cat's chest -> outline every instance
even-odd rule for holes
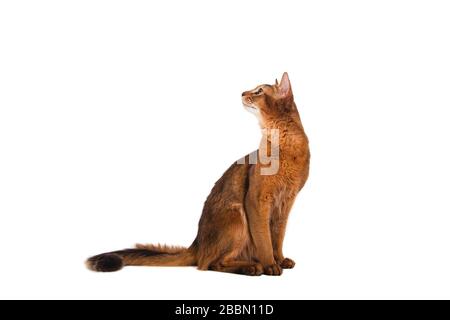
[[[310,157],[308,148],[303,146],[296,149],[285,151],[281,151],[279,159],[280,164],[279,167],[279,176],[290,181],[295,182],[302,179],[305,174],[305,172],[309,171],[309,159]]]
[[[280,198],[289,198],[296,195],[300,191],[304,185],[308,177],[309,173],[309,154],[303,154],[305,155],[299,154],[301,155],[292,156],[287,160],[280,159],[280,166],[278,174],[274,178],[277,182],[277,188],[276,192],[278,193]]]

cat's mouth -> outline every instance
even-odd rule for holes
[[[253,101],[254,103],[253,99],[250,98],[252,97],[244,96],[242,98],[242,103],[246,111],[247,111],[255,115],[259,116],[259,108],[255,107]]]
[[[251,98],[249,97],[245,97],[245,95],[242,99],[242,104],[243,102],[244,107],[249,108],[255,109],[256,110],[257,108],[253,106],[253,102]]]

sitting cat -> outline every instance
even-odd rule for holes
[[[243,92],[241,97],[245,108],[257,116],[263,133],[259,150],[234,163],[216,183],[206,201],[199,224],[197,237],[189,248],[148,245],[138,245],[134,248],[97,255],[88,259],[87,265],[91,270],[105,272],[116,271],[125,266],[196,266],[201,270],[210,270],[256,276],[263,274],[270,275],[281,275],[283,269],[295,267],[294,261],[284,256],[282,247],[289,213],[297,195],[304,185],[308,177],[310,156],[308,142],[294,100],[288,74],[284,73],[280,82],[273,85],[261,85],[252,90]],[[267,158],[273,162],[269,171]],[[270,155],[265,154],[270,148]]]

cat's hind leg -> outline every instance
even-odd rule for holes
[[[221,257],[210,265],[209,269],[215,271],[252,276],[261,276],[264,272],[263,266],[259,263],[253,261],[247,251],[250,239],[248,231],[247,219],[243,207],[237,203],[233,208],[233,213],[230,215],[235,223],[230,224],[223,239],[226,241],[227,248],[226,252],[221,255]]]
[[[199,242],[198,244],[199,262],[198,267],[202,270],[210,270],[231,273],[250,275],[261,275],[263,271],[262,266],[258,263],[252,261],[251,257],[245,254],[245,250],[248,246],[250,241],[246,216],[242,204],[235,203],[230,205],[227,209],[223,210],[220,215],[216,215],[214,220],[215,230],[217,233],[205,235],[204,233],[200,233],[198,238]]]

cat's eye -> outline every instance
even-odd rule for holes
[[[257,93],[257,95],[262,93],[263,91],[262,87],[261,89],[260,87],[255,93],[256,95]]]

